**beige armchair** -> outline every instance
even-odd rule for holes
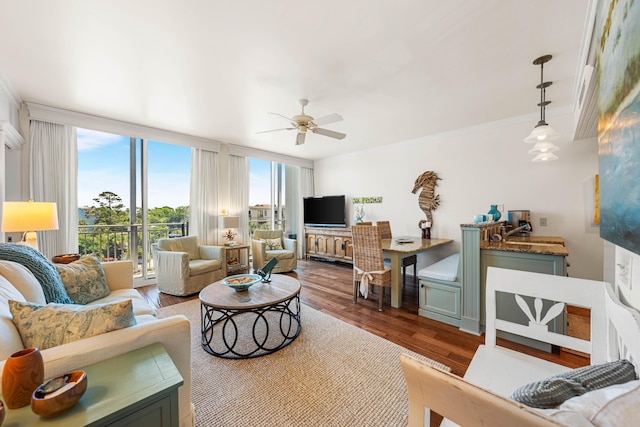
[[[252,243],[253,269],[256,271],[272,258],[276,258],[278,262],[272,272],[278,273],[291,271],[297,269],[297,241],[293,239],[283,238],[283,230],[255,230],[254,233]],[[280,249],[272,247],[271,243],[276,243],[279,239]]]
[[[225,277],[226,273],[226,252],[224,246],[211,246],[199,245],[197,236],[174,238],[163,238],[154,243],[151,247],[155,268],[158,288],[161,292],[179,296],[188,295],[198,292],[208,285]]]

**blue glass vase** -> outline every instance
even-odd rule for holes
[[[490,211],[487,213],[493,215],[493,220],[496,221],[500,219],[501,215],[501,214],[497,208],[497,205],[491,205]]]

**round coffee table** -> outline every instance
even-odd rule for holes
[[[201,345],[206,352],[219,357],[239,359],[257,357],[275,352],[291,343],[299,334],[301,329],[300,318],[300,284],[298,280],[290,276],[275,274],[268,283],[257,283],[244,292],[237,292],[232,288],[224,285],[219,281],[205,287],[199,294],[201,305]]]

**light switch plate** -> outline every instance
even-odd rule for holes
[[[630,254],[625,252],[620,252],[618,258],[616,262],[616,269],[618,282],[620,286],[623,286],[630,290],[631,290],[632,286],[632,267],[633,263]]]

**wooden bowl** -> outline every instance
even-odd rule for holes
[[[68,264],[72,262],[76,261],[80,259],[80,255],[78,254],[66,254],[62,255],[58,255],[53,257],[52,260],[54,263],[63,264]]]
[[[33,412],[44,418],[51,418],[61,414],[74,406],[80,399],[85,392],[87,387],[87,376],[85,371],[72,371],[70,373],[54,378],[41,386],[33,392],[31,400],[31,407]],[[41,392],[42,387],[50,383],[54,380],[60,380],[65,381],[65,377],[67,385],[59,390],[46,394],[43,396]],[[63,390],[68,384],[76,382],[72,386]]]

